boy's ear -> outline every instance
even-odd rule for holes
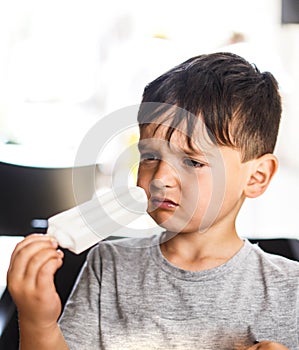
[[[263,193],[264,193],[268,186],[273,176],[276,172],[278,167],[278,161],[276,157],[272,154],[266,154],[254,160],[253,161],[250,174],[249,179],[244,190],[245,196],[249,198],[253,198],[257,197]]]

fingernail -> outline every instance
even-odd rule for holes
[[[59,249],[58,248],[57,253],[59,256],[59,257],[63,257],[64,255],[64,253]]]

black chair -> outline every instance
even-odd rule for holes
[[[260,247],[260,248],[269,253],[275,254],[283,256],[292,260],[299,261],[299,240],[295,239],[286,239],[280,238],[282,239],[248,239],[253,243],[257,243]]]
[[[0,235],[27,235],[33,232],[45,232],[48,225],[32,227],[32,222],[37,222],[46,223],[46,219],[59,212],[69,209],[77,204],[74,196],[72,184],[73,169],[71,167],[65,168],[41,168],[17,165],[0,162]],[[6,289],[0,300],[0,349],[11,350],[17,350],[19,337],[18,331],[17,311],[9,293]],[[65,250],[65,255],[63,267],[58,271],[55,277],[55,283],[58,292],[64,305],[76,279],[81,267],[85,260],[87,252],[77,255]],[[76,176],[79,176],[83,195],[80,201],[86,201],[90,199],[94,191],[94,179],[93,175],[94,167],[85,166],[77,169]],[[40,221],[34,219],[41,219]]]
[[[18,330],[17,313],[16,308],[7,289],[6,289],[0,300],[0,349],[11,350],[18,350],[18,341],[19,337]]]
[[[41,168],[17,165],[0,162],[0,216],[0,235],[25,235],[34,231],[31,224],[33,219],[45,219],[57,213],[73,207],[77,204],[73,191],[73,168]],[[77,168],[76,175],[80,177],[80,184],[83,194],[81,202],[90,199],[94,191],[93,167],[86,166]]]

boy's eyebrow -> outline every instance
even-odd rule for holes
[[[141,151],[145,149],[147,145],[143,142],[139,141],[137,144],[138,150]]]
[[[182,152],[187,155],[192,156],[200,155],[201,156],[205,156],[206,154],[206,153],[199,149],[195,150],[189,149],[183,149],[182,147]]]
[[[204,151],[198,148],[195,150],[194,150],[190,148],[185,148],[180,146],[178,147],[177,147],[182,153],[187,155],[191,157],[199,156],[206,157],[211,157],[215,156],[214,152],[208,151]],[[139,141],[137,145],[140,152],[146,150],[147,148],[151,148],[153,144],[151,143],[143,142],[141,141],[143,140]]]
[[[214,152],[210,151],[205,151],[201,149],[197,148],[193,150],[194,149],[188,148],[180,148],[182,152],[188,156],[193,157],[199,156],[201,157],[205,157],[210,158],[215,156]]]

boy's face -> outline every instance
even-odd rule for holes
[[[164,138],[168,127],[160,124],[156,130],[157,124],[150,124],[142,128],[139,141],[140,159],[137,184],[145,190],[149,199],[148,212],[159,225],[172,232],[203,232],[222,223],[229,225],[233,222],[244,199],[243,189],[248,179],[248,167],[246,163],[241,163],[241,156],[239,151],[226,147],[218,147],[212,144],[204,134],[200,132],[193,133],[200,136],[198,140],[192,140],[193,148],[188,147],[186,136],[183,131],[175,130],[169,142]]]

